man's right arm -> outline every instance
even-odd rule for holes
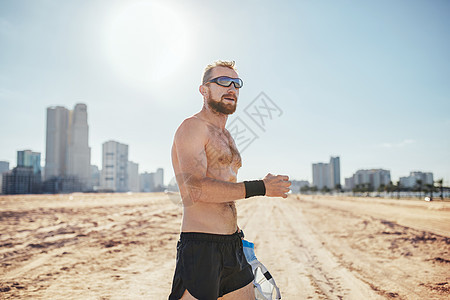
[[[202,121],[194,118],[191,118],[184,121],[177,130],[174,141],[174,154],[178,161],[179,172],[176,176],[177,181],[184,204],[199,202],[222,203],[241,199],[245,197],[245,188],[243,183],[228,182],[207,177],[207,160],[205,146],[208,141],[208,129]]]
[[[205,146],[208,141],[208,129],[202,121],[194,118],[191,118],[184,121],[180,126],[175,135],[173,155],[176,155],[179,169],[176,175],[177,182],[179,186],[184,205],[192,204],[196,202],[223,203],[245,198],[246,194],[245,186],[243,182],[237,183],[224,181],[211,178],[206,176],[207,172],[207,160]],[[266,193],[265,195],[271,197],[282,197],[286,199],[290,184],[288,176],[275,175],[269,174],[263,180],[265,185]]]

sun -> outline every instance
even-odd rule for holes
[[[107,23],[106,34],[106,57],[113,70],[122,78],[132,85],[146,86],[166,80],[183,64],[189,50],[189,31],[181,13],[171,6],[162,2],[151,1],[140,1],[136,2],[124,2],[112,15]]]

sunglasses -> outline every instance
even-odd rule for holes
[[[210,80],[205,83],[208,83],[213,82],[221,86],[228,87],[230,87],[232,83],[236,89],[242,88],[243,84],[243,81],[239,78],[232,78],[225,76],[221,76]]]

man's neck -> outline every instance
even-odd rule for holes
[[[220,113],[214,111],[209,107],[203,106],[202,110],[199,112],[198,116],[215,126],[223,130],[225,127],[228,117],[228,115]]]

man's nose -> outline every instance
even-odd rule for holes
[[[237,94],[236,93],[236,91],[239,89],[236,89],[236,86],[235,88],[234,83],[232,83],[228,88],[228,92],[231,93]]]

